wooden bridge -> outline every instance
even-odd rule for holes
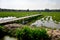
[[[0,21],[0,24],[11,22],[24,19],[29,18],[36,17],[37,16],[41,16],[41,14],[38,14],[34,15],[23,17],[13,19],[9,20],[11,19],[5,20]]]

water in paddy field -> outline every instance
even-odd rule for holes
[[[31,26],[37,26],[38,27],[43,26],[53,28],[60,28],[60,22],[57,23],[59,24],[55,23],[58,21],[54,21],[52,18],[52,16],[48,16],[44,18],[40,18],[42,19],[35,21],[37,22],[32,23]]]
[[[0,21],[4,20],[3,21],[7,20],[11,20],[17,18],[15,17],[3,17],[5,18],[0,18]]]
[[[0,39],[1,40],[16,40],[18,39],[13,37],[7,36],[3,37],[5,38]]]

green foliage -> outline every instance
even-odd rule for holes
[[[49,37],[48,34],[47,34],[45,29],[36,28],[24,27],[21,29],[16,29],[16,35],[18,39],[27,40],[43,40],[41,39],[45,40],[49,40],[48,37]]]
[[[53,18],[53,20],[55,20],[59,22],[60,20],[60,12],[41,12],[42,15],[47,16],[52,16]]]
[[[12,16],[15,17],[13,16],[18,17],[28,16],[36,14],[39,14],[39,12],[0,12],[0,17],[5,17]]]

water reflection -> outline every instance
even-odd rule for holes
[[[52,16],[48,16],[43,18],[39,20],[38,20],[30,25],[33,26],[38,26],[36,27],[42,26],[54,28],[60,28],[60,22],[57,24],[56,22],[58,21],[54,21],[52,18]]]
[[[17,40],[17,38],[9,37],[10,36],[6,36],[2,39],[5,40]]]
[[[15,17],[3,17],[5,18],[0,18],[0,21],[5,20],[3,21],[7,20],[11,20],[17,18]]]

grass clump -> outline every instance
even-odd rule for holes
[[[46,30],[45,29],[35,28],[28,27],[24,27],[21,29],[16,29],[16,37],[20,40],[49,40],[49,37]]]

